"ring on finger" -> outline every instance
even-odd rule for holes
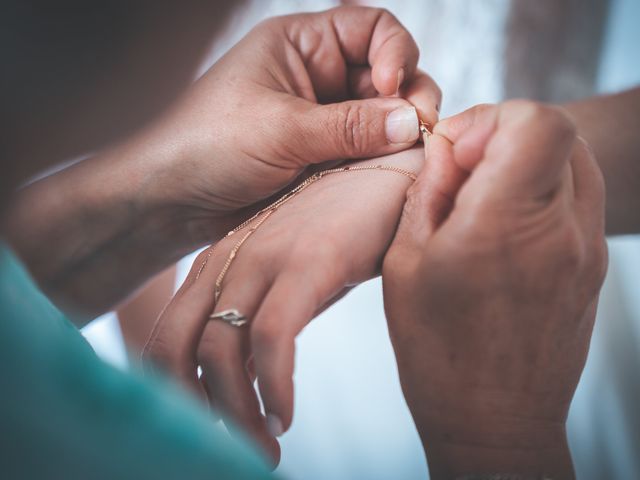
[[[237,327],[241,327],[247,323],[248,323],[248,319],[236,309],[228,309],[217,313],[213,313],[209,316],[209,320],[217,320],[222,321],[232,326]]]

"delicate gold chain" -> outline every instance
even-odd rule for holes
[[[260,217],[259,221],[252,227],[245,234],[234,246],[231,250],[227,259],[220,273],[217,278],[214,289],[214,299],[216,304],[222,291],[222,283],[232,263],[241,247],[247,240],[278,208],[315,182],[328,175],[339,173],[375,170],[388,171],[404,175],[414,181],[416,180],[416,175],[412,172],[397,167],[381,165],[373,166],[347,166],[339,168],[330,169],[315,173],[305,180],[292,190],[268,206],[262,209],[250,218],[236,227],[226,234],[225,238],[234,234],[240,231]],[[199,269],[196,275],[196,279],[198,279],[208,262],[217,244],[210,247],[207,255]]]

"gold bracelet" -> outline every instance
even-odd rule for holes
[[[373,166],[347,166],[339,168],[330,169],[315,173],[305,180],[292,190],[268,206],[262,209],[250,218],[227,233],[225,238],[237,233],[256,220],[259,219],[232,248],[226,261],[220,273],[217,278],[214,289],[214,300],[217,305],[222,289],[222,284],[225,277],[240,249],[247,240],[277,209],[300,193],[309,186],[324,177],[332,174],[373,170],[387,171],[397,173],[405,176],[415,181],[417,176],[412,172],[397,167],[381,165]],[[197,281],[208,262],[217,244],[209,246],[208,253],[198,271],[196,275]]]

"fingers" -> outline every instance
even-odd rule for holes
[[[417,112],[409,102],[396,98],[380,98],[398,94],[402,86],[407,85],[407,94],[419,107],[423,119],[432,125],[437,121],[441,93],[434,81],[423,73],[417,75],[418,48],[408,31],[386,10],[361,7],[341,7],[324,12],[284,17],[275,21],[276,32],[283,27],[287,37],[301,56],[319,104],[308,101],[297,102],[298,116],[287,110],[288,123],[293,129],[291,136],[293,145],[288,147],[302,166],[312,163],[379,156],[401,151],[413,145],[419,137]],[[350,95],[353,100],[344,102]],[[373,98],[376,91],[380,96]]]
[[[400,95],[416,107],[420,119],[428,124],[431,128],[438,123],[439,117],[439,111],[442,100],[442,92],[434,80],[428,75],[422,71],[418,70],[411,81],[407,82],[400,92]]]
[[[439,108],[441,101],[441,91],[432,78],[416,69],[419,56],[419,50],[412,36],[405,28],[391,13],[384,9],[351,7],[333,10],[332,20],[341,50],[349,65],[367,65],[371,67],[371,84],[380,95],[389,96],[397,94],[403,86],[408,90],[401,95],[419,108],[420,118],[432,126],[437,123]]]
[[[456,193],[467,177],[467,173],[457,165],[454,159],[452,144],[442,136],[436,134],[425,137],[425,164],[415,183],[407,190],[407,198],[393,244],[394,249],[400,246],[407,248],[421,248],[429,237],[447,217],[453,206]]]
[[[372,82],[377,92],[382,95],[394,95],[405,81],[410,81],[416,69],[419,53],[416,43],[406,29],[387,10],[365,7],[339,7],[319,13],[295,15],[277,18],[266,24],[268,28],[274,28],[277,33],[283,28],[287,39],[300,54],[316,94],[321,103],[342,100],[346,90],[348,69],[355,67],[368,67],[372,69],[371,76]]]
[[[279,459],[279,447],[277,441],[268,433],[264,416],[261,413],[258,399],[248,367],[249,355],[249,343],[248,326],[235,327],[218,320],[207,321],[197,352],[197,360],[203,371],[202,379],[211,402],[226,418],[230,419],[258,442],[269,456],[277,463]],[[236,309],[252,321],[260,303],[268,288],[266,280],[254,271],[248,271],[239,266],[226,284],[213,313]]]
[[[152,372],[157,365],[166,370],[181,381],[197,394],[201,396],[202,392],[197,376],[197,364],[195,356],[195,351],[206,322],[207,317],[213,307],[214,302],[213,293],[206,282],[192,282],[208,253],[203,251],[197,258],[187,279],[178,292],[160,316],[143,351],[143,363],[146,371]]]
[[[469,172],[475,168],[484,155],[487,144],[496,129],[499,110],[499,105],[477,105],[461,113],[442,120],[435,126],[433,132],[446,138],[453,144],[455,161],[461,168]]]
[[[266,296],[251,327],[251,341],[259,387],[271,433],[278,436],[290,427],[293,415],[293,382],[295,343],[295,337],[310,320],[320,305],[324,304],[330,295],[314,290],[307,274],[301,273],[289,273],[279,278]]]
[[[396,93],[404,81],[412,78],[418,62],[419,52],[417,45],[410,34],[392,14],[383,9],[362,7],[341,7],[321,13],[331,22],[331,27],[335,33],[341,52],[347,64],[354,65],[368,65],[372,67],[372,79],[377,91],[383,95],[392,95]]]
[[[366,100],[358,100],[326,105],[316,105],[305,101],[298,115],[289,123],[292,127],[290,149],[295,152],[301,163],[318,163],[330,160],[374,157],[393,153],[407,149],[417,141],[419,134],[418,118],[416,109],[406,101],[398,98],[374,98]]]
[[[353,159],[380,156],[404,150],[415,144],[419,136],[419,119],[433,125],[438,121],[438,113],[435,107],[441,102],[441,93],[434,81],[424,73],[420,73],[407,87],[402,93],[411,103],[399,98],[371,98],[324,105],[317,105],[301,100],[299,104],[300,114],[296,116],[292,127],[294,132],[290,146],[292,150],[301,152],[298,156],[301,162],[318,163],[336,159]],[[350,80],[351,87],[356,95],[360,97],[372,96],[372,86],[367,77],[367,69],[355,70]]]
[[[381,95],[391,95],[397,92],[404,82],[413,78],[416,69],[419,56],[418,47],[410,34],[392,14],[385,10],[379,10],[374,13],[377,17],[374,23],[368,25],[372,28],[370,45],[368,51],[368,62],[372,67],[372,74],[373,84]]]
[[[445,136],[453,142],[456,161],[462,168],[473,171],[467,188],[469,201],[479,198],[520,198],[537,199],[547,197],[560,184],[562,173],[567,166],[576,136],[575,127],[567,115],[557,108],[527,101],[510,101],[495,107],[482,107],[470,110],[436,126],[436,132]]]
[[[428,75],[420,70],[417,70],[413,78],[409,81],[398,91],[396,96],[403,98],[416,107],[420,119],[428,124],[430,129],[439,121],[439,111],[442,100],[442,93],[439,87],[433,79]],[[378,97],[378,93],[373,84],[371,77],[371,67],[351,67],[348,72],[349,96],[354,99],[366,99]]]

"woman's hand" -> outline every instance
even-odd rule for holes
[[[592,155],[565,114],[553,108],[522,101],[475,108],[439,123],[429,141],[425,168],[411,189],[395,240],[386,255],[383,270],[385,306],[403,390],[421,436],[433,479],[447,479],[469,474],[511,474],[571,478],[573,474],[564,427],[568,409],[586,359],[600,289],[606,268],[602,177]]]
[[[410,35],[389,12],[380,9],[345,7],[319,13],[281,17],[262,22],[189,89],[164,116],[123,144],[24,189],[15,201],[8,228],[13,244],[47,294],[70,314],[92,317],[114,306],[148,278],[201,245],[214,241],[249,214],[252,204],[273,195],[294,181],[307,166],[325,161],[381,155],[403,150],[414,144],[418,136],[418,116],[410,102],[394,95],[397,91],[416,105],[424,121],[436,122],[440,91],[429,77],[415,71],[419,51]],[[47,248],[42,248],[42,238],[47,238]]]
[[[273,437],[285,431],[291,425],[293,410],[294,339],[314,316],[350,288],[379,274],[383,256],[393,236],[411,178],[400,173],[384,170],[364,170],[327,175],[303,190],[273,213],[243,244],[225,277],[218,303],[214,301],[214,286],[231,249],[253,224],[219,242],[209,259],[207,250],[197,258],[187,279],[158,321],[145,350],[146,360],[160,365],[198,391],[203,386],[211,404],[253,436],[276,460],[279,456],[277,443]],[[357,163],[353,166],[387,165],[418,173],[423,163],[423,149],[413,149],[398,154]],[[208,321],[209,314],[235,308],[249,319],[249,326],[233,327],[221,321]],[[267,417],[265,421],[252,383],[256,374]],[[202,366],[202,378],[198,380],[196,372],[198,366]]]
[[[355,7],[340,7],[329,11],[272,18],[258,25],[211,68],[152,131],[150,143],[183,151],[167,169],[159,170],[153,189],[165,203],[168,196],[181,205],[191,205],[194,212],[221,217],[264,199],[290,184],[309,165],[327,161],[376,157],[407,149],[418,140],[418,117],[415,106],[424,121],[434,125],[438,118],[439,88],[426,74],[416,71],[418,49],[410,34],[390,13],[382,9]]]

